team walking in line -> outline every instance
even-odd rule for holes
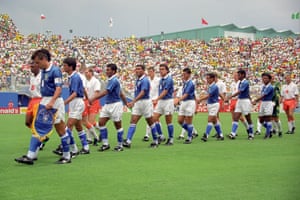
[[[283,109],[288,120],[288,129],[287,134],[295,134],[295,124],[294,111],[298,104],[299,91],[296,84],[292,80],[289,74],[285,74],[285,84],[280,87],[280,83],[276,81],[274,75],[266,72],[261,75],[263,85],[259,96],[252,100],[250,94],[250,85],[247,79],[245,70],[238,70],[233,75],[233,81],[230,87],[230,95],[226,97],[226,87],[215,72],[209,72],[205,75],[207,83],[206,92],[198,97],[195,92],[195,85],[192,79],[192,70],[186,66],[182,70],[182,87],[174,99],[174,83],[168,65],[163,63],[159,65],[159,78],[155,76],[155,67],[148,68],[140,63],[135,66],[136,79],[133,99],[129,102],[123,93],[121,83],[117,75],[118,69],[115,64],[107,64],[105,68],[107,79],[107,85],[101,90],[100,82],[94,77],[92,69],[78,70],[76,60],[70,57],[64,59],[62,69],[52,64],[50,51],[41,48],[31,55],[31,70],[33,74],[30,83],[31,98],[26,115],[25,124],[33,131],[27,154],[15,159],[16,162],[32,165],[37,160],[38,152],[44,147],[45,141],[49,140],[48,135],[39,128],[40,124],[46,123],[52,127],[52,123],[61,139],[60,145],[53,152],[61,156],[56,163],[61,164],[71,163],[71,159],[80,154],[90,154],[90,144],[97,145],[101,142],[100,151],[106,151],[110,149],[110,144],[108,138],[108,130],[106,125],[109,120],[113,121],[117,134],[117,146],[114,147],[114,151],[122,151],[126,148],[134,147],[134,136],[137,124],[143,116],[147,123],[146,133],[142,141],[149,141],[152,135],[151,148],[156,148],[162,143],[167,146],[172,146],[174,142],[174,135],[173,114],[175,106],[179,107],[177,120],[183,131],[179,138],[184,139],[184,132],[188,132],[183,144],[191,144],[194,138],[198,136],[193,125],[193,118],[195,114],[197,105],[201,102],[206,101],[208,113],[206,129],[200,140],[207,142],[213,127],[217,134],[213,136],[219,141],[224,141],[224,135],[219,117],[219,112],[224,103],[230,103],[230,110],[232,114],[232,123],[231,132],[226,136],[232,140],[236,138],[240,120],[245,127],[249,140],[253,140],[255,134],[261,133],[261,129],[254,132],[253,122],[251,118],[252,106],[259,103],[258,124],[266,129],[264,139],[271,138],[276,132],[281,138],[282,134],[282,126],[279,117],[279,105],[283,102]],[[131,116],[129,128],[124,135],[122,119],[124,105],[131,109]],[[69,96],[63,101],[62,94],[62,71],[68,74]],[[74,126],[82,146],[79,151],[75,141],[73,131]],[[164,116],[168,134],[163,134],[160,117]],[[38,111],[34,113],[33,108],[41,109],[39,105],[45,106],[44,112]],[[105,103],[102,109],[99,103],[99,99],[105,97]],[[68,119],[65,123],[65,105],[68,105]],[[96,117],[100,110],[99,122],[96,122]],[[50,111],[54,112],[52,119],[51,116]],[[97,128],[101,134],[95,133]]]

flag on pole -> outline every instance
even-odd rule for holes
[[[46,16],[43,14],[42,13],[40,17],[42,21],[43,20],[46,19]]]
[[[300,19],[300,12],[299,12],[292,13],[292,17],[291,15],[292,19]]]
[[[201,24],[204,25],[208,25],[208,22],[203,18],[201,18]]]
[[[109,27],[112,28],[113,26],[113,21],[112,17],[110,17],[109,22]]]

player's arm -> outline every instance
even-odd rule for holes
[[[201,95],[198,100],[198,103],[202,102],[200,101],[207,100],[210,96],[210,94],[203,94],[205,95]]]
[[[127,106],[130,108],[132,108],[135,103],[139,100],[145,95],[145,91],[144,90],[140,90],[142,91],[137,95],[138,96],[131,101],[132,102],[127,103]]]
[[[176,99],[175,105],[180,104],[180,102],[184,100],[188,97],[188,93],[183,94],[181,97],[180,97]]]
[[[77,97],[77,93],[74,91],[64,102],[65,105],[69,104],[73,99]]]
[[[165,91],[164,89],[158,97],[157,96],[157,101],[161,99],[162,99],[167,95],[168,91],[166,88]]]
[[[120,91],[120,97],[122,100],[125,106],[126,104],[127,106],[127,101],[126,97],[122,91]]]
[[[229,95],[229,98],[228,96],[227,100],[237,96],[242,92],[239,90],[238,91],[231,95]]]
[[[264,93],[263,95],[252,101],[253,106],[254,105],[264,98],[266,96]],[[251,99],[250,98],[250,100],[251,100]]]
[[[102,92],[96,93],[95,93],[93,97],[89,98],[89,104],[92,104],[92,102],[107,95],[109,91],[107,90],[103,90]]]
[[[219,95],[224,102],[225,100],[225,93],[219,93]]]

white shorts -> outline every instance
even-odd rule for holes
[[[250,99],[238,99],[236,105],[235,111],[233,112],[242,113],[243,115],[247,115],[251,113],[252,109],[252,105]]]
[[[62,97],[58,97],[60,98],[57,98],[53,106],[53,108],[57,109],[56,118],[54,122],[54,124],[59,124],[61,121],[65,121],[65,108],[64,101]],[[51,101],[52,97],[42,97],[42,99],[40,103],[40,104],[45,105],[46,105]]]
[[[219,111],[220,105],[218,101],[217,103],[209,104],[207,104],[208,115],[211,116],[217,116],[217,115]]]
[[[273,109],[274,105],[272,101],[262,101],[261,106],[260,104],[259,114],[260,118],[262,116],[272,116],[273,112]]]
[[[117,122],[121,121],[122,119],[123,110],[123,106],[122,102],[114,102],[116,103],[106,104],[105,104],[103,108],[101,110],[100,114],[100,118],[110,118],[112,121]]]
[[[181,116],[193,116],[195,112],[196,105],[195,100],[189,100],[185,101],[182,101],[179,108],[179,112],[178,115]]]
[[[166,100],[159,100],[154,112],[157,113],[158,113],[162,115],[169,115],[173,114],[174,110],[174,100],[172,99],[168,99]]]
[[[78,119],[76,120],[81,120],[82,118],[82,114],[85,108],[85,106],[84,102],[82,98],[76,98],[72,100],[69,104],[69,118]]]
[[[148,99],[143,99],[145,100],[140,100],[135,103],[132,109],[132,113],[133,115],[144,116],[146,118],[150,118],[153,114],[153,107],[152,100]]]

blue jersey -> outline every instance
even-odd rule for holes
[[[264,95],[264,98],[263,96],[262,101],[272,101],[274,94],[274,87],[269,83],[268,85],[264,85],[261,92],[262,96]]]
[[[159,95],[165,90],[167,90],[167,94],[161,99],[165,99],[164,100],[173,98],[174,86],[172,77],[169,75],[168,75],[165,77],[160,79],[159,86]]]
[[[77,95],[77,97],[83,98],[84,96],[84,89],[82,80],[80,76],[77,72],[73,72],[71,76],[69,78],[69,90],[70,96],[74,91]]]
[[[209,86],[208,90],[209,98],[207,100],[207,104],[213,104],[219,102],[219,90],[218,86],[214,83],[213,83]]]
[[[144,96],[140,99],[149,99],[150,97],[150,82],[148,78],[149,77],[143,76],[141,78],[137,79],[135,86],[135,90],[134,95],[135,98],[138,96],[141,91],[144,91]]]
[[[106,96],[106,104],[109,104],[121,101],[120,94],[121,90],[121,86],[119,81],[116,75],[114,75],[108,79],[108,83],[106,87],[106,89],[108,92],[108,94]]]
[[[46,69],[47,70],[42,70],[41,79],[41,94],[43,97],[52,96],[54,95],[56,87],[62,87],[62,73],[59,67],[53,65]]]
[[[188,94],[187,98],[186,98],[182,101],[193,100],[195,99],[195,87],[193,82],[190,78],[190,80],[184,82],[183,84],[182,95],[187,94]]]
[[[240,92],[240,94],[238,96],[239,99],[245,99],[250,98],[250,88],[249,83],[245,78],[244,80],[240,81],[238,89]]]

